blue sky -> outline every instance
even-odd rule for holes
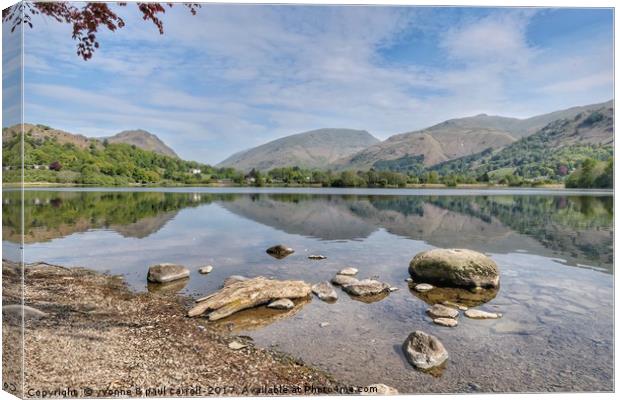
[[[206,5],[194,16],[178,4],[164,16],[165,34],[160,36],[153,25],[141,20],[135,6],[118,7],[128,26],[114,33],[100,32],[101,48],[86,62],[77,57],[69,27],[40,16],[34,19],[34,28],[25,30],[25,120],[89,136],[106,136],[128,129],[142,128],[158,135],[184,158],[215,164],[233,153],[285,135],[325,127],[364,128],[382,140],[394,134],[415,130],[452,118],[482,113],[520,117],[525,117],[572,106],[610,100],[613,96],[613,12],[609,9],[477,8]],[[5,110],[5,126],[18,121],[15,113]],[[12,79],[10,70],[2,76],[10,90]]]

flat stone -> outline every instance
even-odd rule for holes
[[[448,327],[454,327],[458,325],[458,321],[456,319],[450,318],[436,318],[432,320],[435,324]]]
[[[381,383],[378,383],[367,386],[367,390],[363,390],[359,393],[362,395],[398,395],[399,393],[397,389]]]
[[[442,364],[448,359],[448,354],[443,345],[435,336],[419,331],[415,331],[409,335],[403,344],[402,349],[407,359],[414,367],[425,370],[440,366]]]
[[[426,312],[433,318],[448,318],[455,319],[459,314],[458,310],[445,306],[441,304],[435,304],[429,308]]]
[[[238,341],[233,341],[228,344],[228,347],[233,350],[239,350],[248,347],[248,345]]]
[[[147,278],[149,282],[158,283],[164,283],[189,277],[190,273],[189,269],[181,265],[174,264],[168,263],[163,263],[149,267]]]
[[[288,310],[294,308],[294,304],[292,300],[288,299],[278,299],[268,304],[267,307],[269,308],[281,310]]]
[[[388,291],[390,286],[385,283],[376,280],[370,279],[366,279],[347,285],[343,286],[343,290],[348,293],[354,296],[370,296],[386,292]]]
[[[332,278],[331,282],[336,285],[343,286],[359,282],[359,280],[358,279],[351,276],[337,274],[334,278]]]
[[[430,284],[425,283],[422,283],[415,285],[414,290],[418,291],[419,292],[425,292],[434,289],[434,286]]]
[[[467,317],[473,319],[497,319],[502,317],[502,313],[488,312],[476,309],[470,309],[466,311],[465,310],[464,315]]]
[[[312,292],[319,297],[322,301],[334,301],[338,299],[338,296],[333,286],[329,282],[325,281],[316,284],[312,286]]]
[[[310,255],[309,254],[308,259],[315,260],[322,260],[327,259],[327,257],[323,255]]]
[[[207,274],[213,271],[213,266],[209,265],[207,265],[199,268],[199,273],[203,274]]]
[[[342,269],[337,273],[340,275],[353,276],[357,274],[358,273],[358,269],[351,267],[347,267]]]
[[[295,252],[292,248],[279,244],[280,245],[273,246],[267,249],[266,252],[273,257],[278,259],[282,259]]]

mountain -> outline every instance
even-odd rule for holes
[[[337,169],[367,169],[372,168],[398,170],[403,171],[414,167],[421,168],[435,165],[488,150],[496,150],[507,146],[521,138],[531,135],[556,120],[573,118],[578,115],[599,109],[613,107],[613,100],[608,102],[566,109],[525,119],[512,118],[482,114],[475,116],[448,120],[422,130],[392,136],[355,154],[342,158],[334,163]]]
[[[143,130],[140,129],[136,130],[129,130],[123,131],[113,136],[105,138],[109,143],[122,143],[134,145],[145,150],[156,152],[156,153],[172,157],[179,158],[175,152],[155,135]]]
[[[245,171],[249,171],[253,168],[260,170],[268,170],[279,167],[294,166],[305,168],[323,168],[327,165],[341,158],[353,154],[380,141],[366,131],[347,129],[319,129],[311,131],[287,136],[247,150],[234,154],[217,165],[219,167],[231,167]]]
[[[554,120],[532,135],[523,138],[499,150],[487,149],[481,152],[435,165],[431,168],[442,174],[473,172],[477,174],[487,173],[492,175],[514,173],[526,178],[534,178],[564,174],[560,170],[562,166],[571,171],[578,163],[587,158],[591,158],[604,160],[613,155],[613,136],[614,108],[613,103],[600,103],[598,108],[590,109],[583,108],[576,115],[564,114],[565,118]]]

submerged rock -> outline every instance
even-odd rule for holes
[[[181,265],[174,264],[168,263],[162,263],[150,267],[148,273],[147,278],[149,282],[160,283],[164,283],[189,277],[190,273],[189,269]]]
[[[415,290],[418,292],[425,292],[434,289],[434,286],[430,284],[425,283],[421,283],[414,286],[414,290]]]
[[[309,296],[311,292],[310,286],[306,283],[302,281],[295,281],[289,280],[285,281],[269,279],[262,277],[258,277],[250,279],[236,282],[228,285],[216,292],[203,298],[205,300],[198,302],[187,314],[191,317],[200,315],[206,312],[210,312],[208,318],[212,321],[227,317],[239,311],[250,308],[269,303],[274,300],[287,298],[288,299],[303,298]]]
[[[459,314],[458,310],[445,306],[441,304],[435,304],[428,309],[427,312],[432,318],[448,318],[455,319]]]
[[[278,259],[282,259],[295,252],[294,249],[285,246],[280,244],[280,245],[273,246],[267,249],[266,252],[273,257]]]
[[[213,271],[213,266],[209,265],[207,265],[199,268],[199,273],[203,274],[207,274]]]
[[[329,282],[325,281],[316,284],[312,286],[312,292],[318,296],[321,300],[330,302],[337,300],[338,296],[332,285]]]
[[[435,336],[427,334],[421,331],[415,331],[409,335],[403,344],[403,351],[408,361],[417,368],[425,370],[440,366],[442,364],[448,359],[448,354],[443,345]]]
[[[378,383],[367,386],[368,390],[359,392],[362,395],[398,395],[399,393],[397,389],[381,383]]]
[[[481,310],[474,309],[470,309],[466,311],[465,310],[464,315],[467,317],[473,319],[497,319],[502,317],[502,313],[488,312]]]
[[[354,296],[369,296],[376,295],[381,293],[388,292],[390,287],[388,284],[372,279],[365,279],[343,286],[343,290],[348,293]]]
[[[351,267],[347,267],[342,269],[338,272],[338,275],[354,276],[355,275],[358,273],[358,269]]]
[[[467,287],[499,287],[499,270],[495,262],[487,256],[475,251],[464,249],[434,249],[418,253],[410,263],[409,272],[414,279],[428,282],[444,286]]]
[[[436,318],[432,321],[436,324],[443,326],[450,327],[454,327],[458,325],[458,321],[456,319],[450,318]]]
[[[238,275],[232,275],[224,280],[223,286],[225,287],[230,285],[234,283],[245,281],[249,280],[250,278],[244,276]]]
[[[336,285],[343,286],[355,283],[360,281],[358,279],[351,276],[338,274],[331,280],[332,283]]]
[[[293,309],[295,305],[292,300],[288,299],[278,299],[268,304],[267,307],[269,308],[281,310],[288,310]]]

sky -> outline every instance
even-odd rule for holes
[[[320,128],[365,129],[380,139],[424,128],[448,119],[479,114],[527,117],[569,107],[605,101],[613,98],[613,13],[612,9],[489,8],[329,6],[205,5],[194,16],[178,4],[163,16],[165,33],[160,36],[153,24],[143,21],[135,5],[115,8],[127,22],[125,27],[115,32],[98,32],[100,47],[88,62],[75,55],[76,44],[71,38],[71,27],[42,16],[34,16],[32,29],[24,29],[24,120],[88,136],[107,136],[129,129],[144,129],[159,136],[183,158],[214,164],[234,153],[280,137]],[[5,52],[4,57],[5,104],[17,104],[17,71],[14,55],[19,54],[7,26],[3,26]],[[3,127],[19,122],[18,111],[5,107]]]

